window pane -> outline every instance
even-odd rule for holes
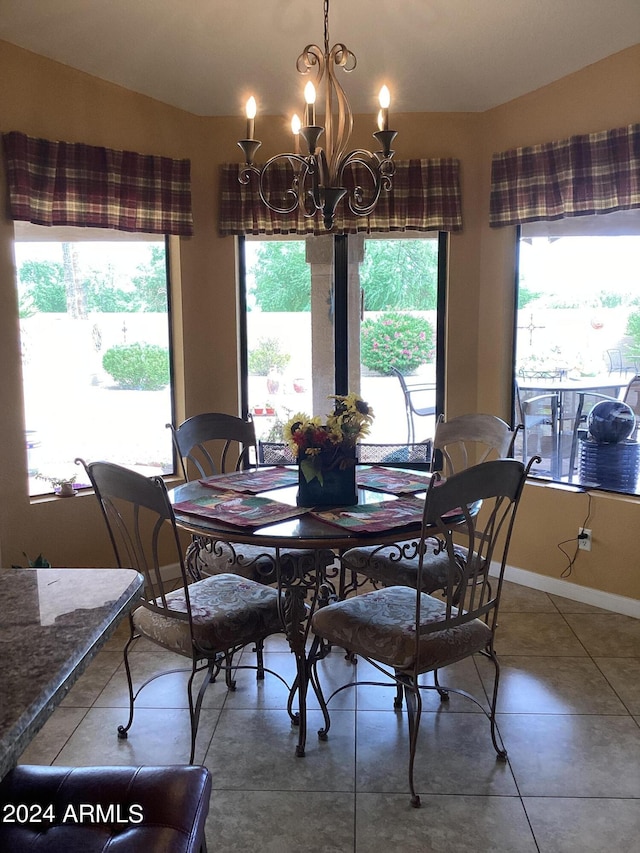
[[[438,237],[434,234],[417,238],[395,237],[366,237],[364,244],[364,257],[360,270],[363,306],[359,345],[362,395],[373,407],[376,416],[368,441],[374,443],[411,443],[424,441],[433,437],[435,425],[436,380],[436,335],[438,268]],[[403,387],[395,370],[402,374],[412,408],[407,412]]]
[[[304,240],[248,240],[244,242],[246,262],[248,376],[249,410],[254,418],[258,440],[282,443],[282,426],[295,413],[301,411],[311,412],[313,396],[312,379],[311,292],[311,271],[306,259]]]
[[[52,492],[52,479],[83,478],[73,459],[108,460],[149,474],[171,473],[173,468],[171,437],[165,426],[171,419],[172,408],[169,359],[169,327],[165,241],[107,231],[98,236],[88,229],[45,229],[16,223],[15,253],[17,270],[23,373],[26,436],[30,495]]]
[[[541,231],[523,225],[521,238],[516,361],[518,418],[526,427],[523,455],[539,454],[543,460],[534,473],[555,480],[628,493],[638,492],[637,471],[639,450],[634,416],[617,404],[625,400],[640,413],[628,384],[640,370],[640,277],[637,260],[640,255],[640,236],[634,215],[628,219],[626,229],[618,213],[615,217],[601,216],[567,220],[571,231],[562,232],[563,222],[546,224],[555,229],[546,236],[534,236]],[[589,430],[589,416],[596,404],[601,404],[594,414],[597,421],[614,418],[605,442],[597,424]]]
[[[438,267],[438,238],[436,234],[407,239],[403,237],[349,237],[348,267],[347,324],[350,390],[359,392],[376,411],[369,443],[400,444],[432,438],[435,421],[435,368]],[[282,425],[297,411],[326,418],[335,385],[335,365],[334,290],[342,285],[335,281],[332,238],[264,239],[247,238],[243,241],[246,265],[248,376],[248,404],[256,425],[257,438],[263,442],[282,443]],[[408,423],[400,380],[389,368],[396,365],[412,386],[419,385],[422,390],[413,399],[415,407],[429,412]]]

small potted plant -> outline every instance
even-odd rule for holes
[[[51,568],[51,564],[41,553],[34,559],[29,558],[27,554],[23,551],[23,556],[27,559],[27,568]],[[12,568],[24,568],[21,566],[13,563]]]
[[[38,473],[35,477],[49,483],[58,497],[73,497],[76,493],[73,486],[76,480],[76,475],[67,478],[51,477]]]

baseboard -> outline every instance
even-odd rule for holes
[[[621,614],[640,619],[640,600],[614,594],[582,586],[559,579],[513,567],[507,565],[504,576],[506,580],[528,587]],[[496,575],[498,569],[493,566],[489,574]]]

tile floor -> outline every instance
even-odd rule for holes
[[[209,686],[199,728],[197,758],[213,771],[213,791],[207,829],[209,853],[299,853],[386,853],[397,848],[406,853],[594,853],[640,851],[640,621],[511,584],[506,584],[497,643],[502,666],[499,727],[509,752],[508,764],[496,763],[486,719],[469,700],[454,695],[448,705],[441,705],[427,692],[415,773],[423,808],[410,807],[406,776],[407,718],[392,709],[393,689],[362,687],[345,690],[334,700],[329,740],[320,743],[315,734],[321,719],[316,704],[310,714],[307,755],[298,759],[293,752],[298,733],[288,723],[285,688],[273,677],[258,685],[251,670],[240,671],[236,693],[227,693],[223,682]],[[189,735],[183,674],[158,679],[141,694],[129,740],[118,741],[115,727],[126,719],[126,690],[121,653],[124,635],[121,631],[111,639],[22,756],[22,762],[66,765],[179,763],[187,760]],[[456,683],[480,696],[491,681],[490,664],[475,658],[453,667]],[[349,664],[337,649],[321,665],[326,685],[367,677],[367,663]],[[137,680],[176,662],[174,657],[141,641],[132,657]],[[293,660],[284,641],[276,637],[268,643],[267,665],[291,679]]]

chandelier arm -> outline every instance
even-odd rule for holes
[[[374,176],[377,172],[384,179],[383,183],[388,185],[389,190],[392,184],[392,178],[395,172],[395,164],[392,158],[395,152],[390,152],[389,157],[375,155],[371,152],[365,149],[354,149],[344,156],[340,162],[335,176],[341,181],[346,167],[357,163],[363,166]]]
[[[241,185],[248,185],[252,174],[259,176],[260,174],[260,169],[252,164],[247,164],[240,169],[238,175],[238,180]]]
[[[345,45],[339,43],[333,46],[327,58],[327,76],[325,122],[327,145],[327,156],[329,164],[329,174],[336,174],[340,162],[346,151],[353,128],[353,115],[346,95],[337,77],[336,68],[342,68],[346,73],[354,69],[356,64],[355,55],[348,50]],[[336,130],[333,122],[334,116],[333,103],[335,98],[337,105],[337,115],[338,121]]]
[[[321,187],[323,183],[323,174],[326,169],[326,161],[324,161],[324,152],[319,148],[319,156],[311,155],[306,158],[308,168],[305,174],[305,180],[308,175],[312,187],[304,189],[304,204],[305,216],[313,216],[317,211],[322,210]]]
[[[304,185],[308,174],[313,174],[313,163],[299,155],[291,153],[277,154],[268,160],[261,169],[252,166],[250,171],[255,173],[259,176],[258,190],[261,199],[266,206],[273,211],[280,214],[287,214],[293,212],[299,205],[304,193]],[[294,174],[291,185],[285,192],[285,199],[289,199],[289,203],[285,205],[278,205],[271,200],[265,186],[265,181],[268,177],[268,172],[273,165],[287,159],[294,170]],[[299,164],[300,168],[295,168],[295,163]]]
[[[370,179],[373,191],[373,197],[367,204],[363,203],[364,192],[361,185],[356,185],[348,194],[349,209],[356,215],[369,215],[377,205],[382,191],[389,191],[392,187],[392,177],[394,170],[394,165],[390,158],[379,162],[372,153],[364,149],[355,149],[347,154],[340,163],[336,176],[339,183],[343,183],[343,176],[345,168],[350,165],[359,165],[367,172]]]
[[[303,75],[310,75],[314,68],[316,69],[316,86],[319,86],[324,76],[326,65],[326,57],[319,46],[312,44],[306,46],[298,57],[296,63],[296,68],[299,73]]]

